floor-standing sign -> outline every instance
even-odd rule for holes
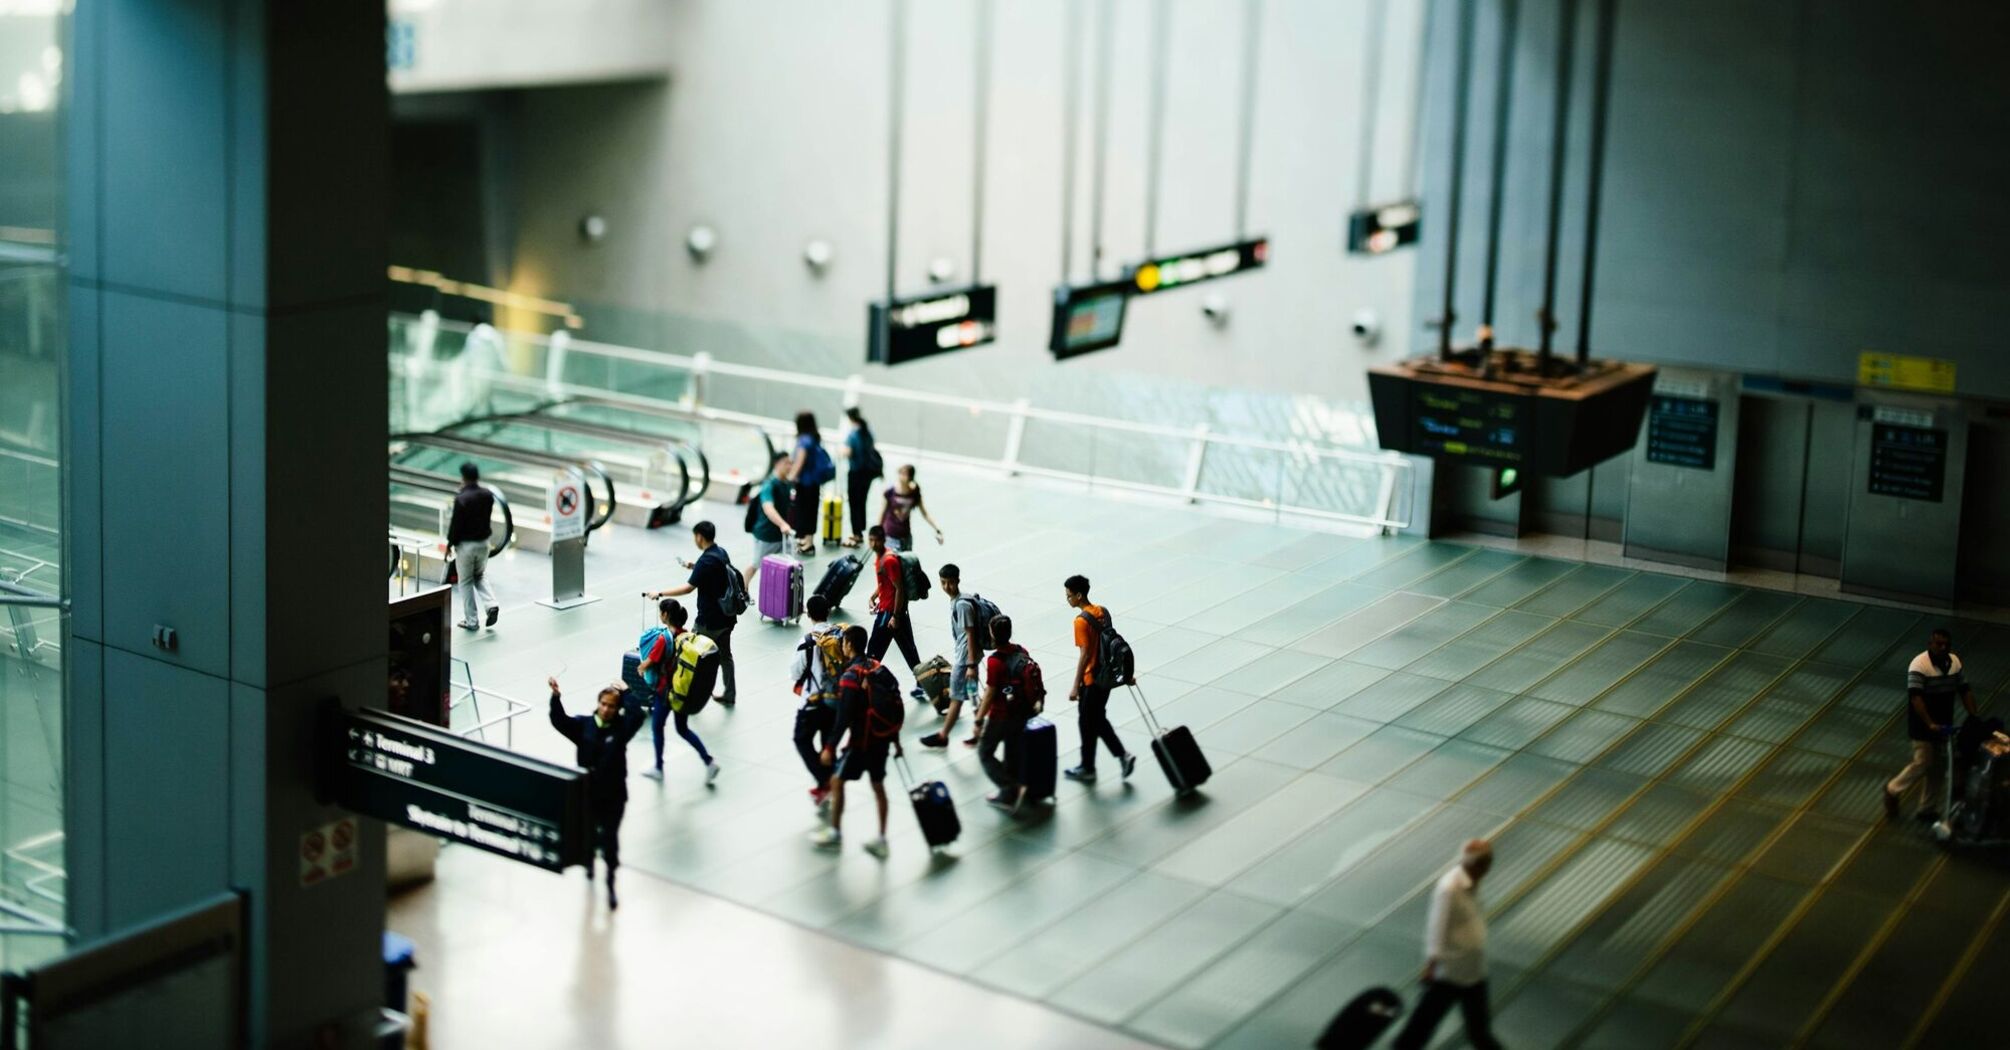
[[[546,512],[550,522],[552,581],[551,598],[538,603],[556,609],[568,609],[599,600],[585,593],[584,564],[588,517],[587,488],[582,472],[571,468],[554,473],[549,483]]]

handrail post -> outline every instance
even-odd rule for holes
[[[1199,488],[1206,452],[1210,443],[1210,427],[1204,422],[1195,426],[1192,444],[1189,454],[1183,489],[1185,503],[1192,504],[1197,502]]]
[[[1391,462],[1383,465],[1376,509],[1376,514],[1380,521],[1380,530],[1383,535],[1392,535],[1395,531],[1390,524],[1393,520],[1392,510],[1397,487],[1396,481],[1397,463]],[[1408,468],[1406,462],[1403,467]]]
[[[709,352],[701,350],[693,354],[690,375],[690,382],[683,399],[685,409],[697,410],[705,403],[704,390],[706,376],[713,359]]]
[[[855,373],[847,377],[843,393],[842,404],[844,408],[849,409],[858,407],[861,401],[864,378],[862,374]]]
[[[1008,477],[1019,474],[1020,458],[1030,405],[1030,400],[1022,397],[1013,402],[1010,408],[1013,417],[1008,425],[1004,454],[1000,462]]]

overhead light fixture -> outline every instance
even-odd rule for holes
[[[833,260],[835,250],[829,241],[819,238],[810,241],[806,244],[803,253],[804,262],[814,275],[821,276],[827,269]]]
[[[687,232],[686,243],[687,250],[695,261],[703,263],[715,248],[717,239],[715,231],[709,225],[699,224],[694,226]]]

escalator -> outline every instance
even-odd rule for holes
[[[587,536],[612,521],[617,497],[615,482],[604,468],[578,457],[547,453],[454,435],[417,433],[394,435],[390,440],[390,468],[408,472],[412,477],[459,487],[459,465],[470,461],[480,470],[483,482],[493,486],[515,505],[514,530],[519,547],[541,553],[550,551],[550,516],[544,509],[554,476],[571,477],[584,494]]]
[[[621,485],[621,497],[614,507],[615,522],[651,529],[679,521],[684,508],[700,499],[710,482],[710,464],[700,448],[681,437],[647,434],[608,425],[566,418],[526,414],[479,417],[441,430],[442,435],[470,438],[513,448],[574,457],[604,470]]]
[[[578,396],[542,405],[523,414],[524,418],[539,417],[585,423],[639,435],[679,440],[700,451],[708,461],[703,498],[738,505],[771,474],[776,448],[773,438],[759,425],[722,420],[669,404],[649,403],[614,397]]]

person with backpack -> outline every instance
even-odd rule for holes
[[[887,534],[889,545],[902,552],[913,549],[911,517],[918,512],[933,530],[939,544],[944,543],[944,533],[927,509],[921,490],[915,479],[916,468],[910,463],[898,468],[895,481],[884,491],[881,524]]]
[[[945,748],[966,700],[973,701],[973,710],[982,710],[975,704],[979,691],[978,673],[984,650],[993,646],[991,625],[994,620],[1002,618],[996,605],[978,595],[963,593],[960,588],[960,568],[954,564],[945,564],[937,571],[942,592],[951,600],[952,649],[950,686],[942,724],[936,732],[920,738],[919,743],[928,748]],[[982,734],[981,727],[964,742],[969,746],[976,746]]]
[[[1077,573],[1064,580],[1065,601],[1078,612],[1074,624],[1074,639],[1079,651],[1078,662],[1069,696],[1070,701],[1078,703],[1082,756],[1079,766],[1064,771],[1067,778],[1084,783],[1093,783],[1097,778],[1095,766],[1098,741],[1105,743],[1121,765],[1123,778],[1128,779],[1135,768],[1136,756],[1125,749],[1107,716],[1108,701],[1119,676],[1107,672],[1103,656],[1109,640],[1116,636],[1108,610],[1089,601],[1090,581]]]
[[[864,651],[874,661],[882,660],[890,644],[897,644],[912,674],[921,663],[909,616],[909,602],[912,597],[906,578],[906,568],[899,553],[889,549],[883,527],[875,525],[868,532],[868,543],[875,569],[876,589],[870,605],[874,620],[869,642]],[[917,684],[910,693],[918,702],[926,698],[925,691]],[[926,578],[924,574],[919,585],[925,594]]]
[[[738,618],[751,606],[744,579],[732,565],[722,546],[716,543],[716,528],[711,521],[700,521],[693,526],[693,539],[701,554],[695,561],[679,561],[691,573],[686,583],[647,595],[658,600],[669,597],[678,597],[695,592],[695,632],[713,641],[719,652],[722,693],[713,699],[723,705],[732,706],[736,701],[736,677],[730,639]]]
[[[689,728],[688,718],[692,711],[687,698],[673,696],[672,688],[688,617],[687,610],[673,598],[664,598],[659,603],[659,625],[645,631],[638,642],[637,651],[641,658],[638,670],[650,692],[649,713],[653,738],[654,767],[641,775],[660,782],[664,777],[665,723],[671,721],[678,736],[695,750],[706,768],[706,786],[712,786],[721,769],[697,734]]]
[[[454,499],[446,541],[454,554],[457,576],[454,592],[465,613],[458,626],[471,631],[497,624],[499,608],[486,574],[492,530],[493,495],[480,481],[479,467],[472,462],[464,462],[459,469],[464,483]],[[476,619],[485,609],[485,622]]]
[[[876,441],[869,425],[857,407],[851,407],[844,410],[851,427],[845,438],[848,464],[847,487],[851,527],[850,535],[844,540],[844,547],[853,548],[861,546],[866,525],[867,505],[873,482],[883,475],[883,460],[876,447]]]
[[[750,497],[747,515],[747,530],[753,537],[753,558],[745,573],[745,584],[751,593],[764,557],[783,553],[788,538],[794,534],[794,525],[790,518],[793,502],[791,497],[793,461],[786,453],[777,453],[771,467],[770,475]]]
[[[840,756],[836,739],[828,739],[820,756],[823,765],[834,770],[830,782],[828,823],[811,838],[818,849],[837,850],[841,845],[846,783],[870,776],[877,803],[878,837],[864,845],[865,851],[882,860],[889,854],[886,838],[889,804],[884,782],[890,755],[901,753],[899,735],[906,709],[891,671],[867,654],[867,632],[856,624],[844,629],[843,644],[847,665],[838,683],[838,727],[835,735],[846,743]]]
[[[802,700],[794,724],[793,743],[812,780],[811,799],[820,809],[829,804],[829,771],[822,762],[821,753],[836,743],[837,686],[846,664],[842,627],[827,622],[831,611],[829,601],[821,595],[813,595],[805,602],[805,611],[812,625],[798,645],[792,668],[795,694]]]
[[[835,465],[826,449],[822,446],[820,434],[814,414],[806,411],[798,414],[795,419],[797,435],[790,462],[790,477],[794,479],[792,510],[794,530],[798,539],[797,550],[800,556],[814,556],[820,486],[835,478]]]
[[[609,910],[617,909],[616,874],[619,864],[619,834],[628,798],[626,749],[648,716],[640,704],[622,710],[623,687],[615,683],[599,690],[593,716],[571,716],[565,711],[558,682],[550,676],[549,720],[553,727],[576,746],[575,763],[587,773],[589,809],[593,825],[595,848],[605,863]],[[589,882],[593,876],[593,863],[590,857],[585,867]]]
[[[1002,614],[991,618],[988,625],[996,649],[985,661],[985,683],[980,707],[981,741],[978,748],[981,767],[999,790],[986,798],[986,802],[1009,813],[1017,813],[1027,789],[1019,780],[1020,742],[1029,721],[1044,703],[1045,689],[1040,669],[1026,649],[1012,642],[1012,621]],[[1002,744],[1005,753],[1002,762],[997,755]],[[1046,770],[1051,778],[1051,764]]]

